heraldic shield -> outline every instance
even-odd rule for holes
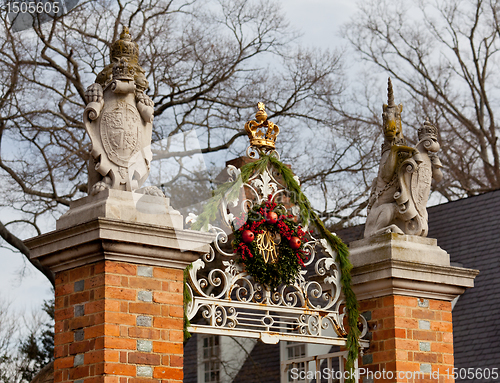
[[[92,149],[91,153],[94,161],[94,166],[89,168],[89,173],[94,171],[98,173],[96,181],[102,180],[90,186],[93,190],[92,194],[99,192],[95,189],[110,188],[131,191],[140,188],[147,178],[149,173],[152,154],[150,147],[152,130],[152,125],[150,121],[146,122],[142,117],[136,105],[136,98],[134,93],[122,94],[117,94],[108,86],[104,92],[103,108],[98,118],[94,122],[89,117],[90,113],[84,114],[84,123],[92,142]]]
[[[124,28],[119,40],[114,43],[111,48],[111,64],[105,68],[97,77],[95,83],[90,86],[85,93],[87,104],[83,118],[85,127],[90,137],[92,143],[91,158],[89,165],[89,193],[94,195],[105,189],[114,189],[132,191],[139,189],[147,179],[150,169],[150,163],[152,159],[151,144],[154,103],[144,92],[147,88],[148,84],[144,76],[144,71],[137,63],[138,48],[136,43],[132,41],[128,29]],[[148,194],[164,195],[158,190],[149,190]]]

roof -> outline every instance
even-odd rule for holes
[[[498,368],[500,359],[500,197],[500,189],[488,193],[436,206],[429,208],[429,237],[437,238],[439,246],[449,252],[451,261],[465,268],[477,269],[481,271],[475,279],[473,288],[469,289],[460,297],[453,310],[455,368]],[[492,381],[490,380],[467,380],[467,382]]]
[[[454,348],[455,368],[493,369],[499,367],[500,354],[500,195],[500,190],[490,192],[428,208],[429,220],[429,237],[437,239],[438,245],[449,253],[452,265],[481,271],[475,279],[473,288],[469,289],[460,297],[453,310]],[[338,230],[337,234],[347,243],[363,238],[364,225]],[[457,380],[455,382],[485,382],[490,380]]]

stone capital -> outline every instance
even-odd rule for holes
[[[367,299],[390,295],[402,295],[451,301],[457,296],[463,294],[466,288],[474,287],[474,278],[480,272],[476,270],[451,266],[449,254],[438,246],[435,239],[416,236],[387,233],[353,242],[350,246],[350,258],[353,265],[352,276],[353,289],[360,301]]]
[[[31,257],[38,260],[44,265],[57,272],[104,260],[110,260],[155,266],[161,266],[182,269],[209,251],[209,243],[214,239],[212,234],[183,229],[182,216],[170,207],[166,198],[144,195],[130,192],[109,189],[91,197],[86,197],[72,203],[69,210],[58,221],[56,230],[24,241],[31,252]]]

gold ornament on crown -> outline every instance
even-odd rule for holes
[[[275,145],[276,139],[279,133],[279,127],[270,121],[267,120],[267,114],[265,110],[265,106],[262,102],[258,102],[258,110],[256,114],[256,120],[248,121],[245,125],[245,130],[250,140],[251,147],[252,146],[266,150],[270,150],[275,149]]]

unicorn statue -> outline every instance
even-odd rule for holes
[[[388,232],[422,236],[427,236],[428,230],[428,216],[426,207],[430,192],[432,178],[438,183],[442,178],[442,165],[436,154],[440,148],[437,129],[427,120],[418,131],[418,142],[415,148],[408,146],[402,132],[401,114],[403,109],[402,104],[395,105],[391,79],[388,83],[388,104],[383,104],[383,126],[384,140],[378,175],[373,183],[368,205],[368,213],[364,234],[365,238]]]

